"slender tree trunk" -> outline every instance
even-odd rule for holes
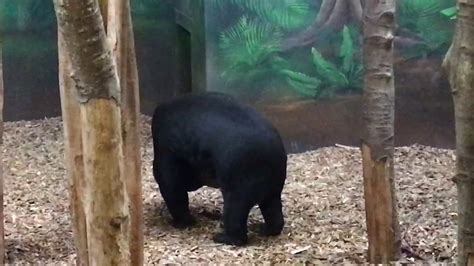
[[[456,175],[454,178],[458,191],[458,243],[457,248],[458,254],[457,265],[474,265],[474,23],[474,0],[458,0],[458,6],[459,8],[453,42],[446,56],[444,63],[444,67],[448,74],[453,96],[455,111],[456,145],[457,163]]]
[[[58,32],[59,77],[59,84],[61,100],[63,127],[65,143],[65,159],[68,171],[70,207],[71,212],[76,250],[76,261],[77,265],[88,265],[87,238],[87,234],[86,219],[84,211],[84,204],[82,195],[85,194],[84,165],[82,147],[81,124],[75,120],[80,120],[80,110],[78,101],[76,99],[77,92],[75,90],[75,85],[69,74],[71,73],[71,64],[66,53],[63,38],[61,32]]]
[[[0,152],[0,264],[4,264],[5,259],[4,222],[4,210],[3,206],[4,200],[4,195],[3,160],[3,153]],[[3,125],[4,121],[3,115],[4,97],[3,68],[2,41],[0,38],[0,146],[3,146],[3,135],[4,129]]]
[[[122,135],[121,128],[120,99],[120,86],[116,66],[111,52],[107,43],[104,25],[97,0],[54,0],[59,30],[63,38],[65,50],[71,63],[71,75],[76,89],[80,112],[84,168],[85,186],[83,197],[86,216],[88,263],[92,265],[116,265],[129,264],[130,256],[128,238],[130,218],[129,219],[128,198],[123,171]]]
[[[396,198],[394,186],[394,166],[393,162],[394,144],[394,85],[393,62],[393,44],[395,23],[394,19],[395,13],[395,0],[380,1],[376,0],[366,0],[364,10],[364,39],[363,46],[365,71],[364,82],[364,113],[365,131],[363,137],[362,150],[365,203],[369,245],[368,250],[368,262],[373,263],[387,263],[398,259],[400,255],[400,235],[396,205]]]
[[[107,33],[111,43],[115,44],[113,50],[116,60],[120,83],[121,88],[123,148],[124,160],[124,173],[127,183],[127,190],[130,201],[130,213],[131,217],[130,238],[130,243],[131,265],[143,265],[143,226],[141,172],[140,135],[139,129],[140,125],[139,120],[139,83],[135,51],[131,13],[130,12],[130,3],[127,1],[109,1],[107,25]]]

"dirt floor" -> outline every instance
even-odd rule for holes
[[[367,246],[363,192],[361,177],[361,161],[358,149],[347,147],[331,147],[289,156],[288,178],[283,197],[286,222],[283,236],[262,239],[255,234],[252,225],[262,220],[258,209],[252,210],[250,222],[250,245],[241,249],[213,243],[210,237],[219,227],[219,222],[214,216],[220,212],[222,200],[218,190],[205,188],[191,194],[190,199],[192,211],[198,218],[199,224],[193,229],[182,231],[172,228],[168,223],[169,216],[151,174],[152,145],[149,130],[149,119],[143,116],[143,174],[145,230],[145,264],[185,263],[315,263],[319,264],[350,263],[364,263]],[[68,187],[63,160],[63,137],[60,118],[42,120],[6,123],[3,149],[5,169],[5,207],[7,256],[8,262],[17,264],[30,263],[74,262],[75,257],[68,208]],[[396,149],[396,182],[398,193],[404,262],[453,262],[455,258],[456,200],[456,189],[452,180],[455,156],[453,151],[415,145],[408,147],[401,147]]]

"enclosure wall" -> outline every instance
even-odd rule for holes
[[[204,91],[218,91],[234,95],[263,111],[279,129],[290,152],[302,151],[335,144],[359,145],[362,107],[360,24],[356,0],[330,9],[322,5],[337,1],[306,0],[263,0],[254,5],[247,1],[199,0],[166,0],[152,1],[132,0],[132,9],[140,83],[141,107],[144,114],[150,115],[157,104],[179,95]],[[454,148],[453,108],[448,85],[440,70],[441,62],[451,40],[455,18],[454,0],[433,0],[421,1],[399,0],[397,6],[399,27],[395,41],[396,123],[396,146],[417,143],[440,147]],[[61,115],[58,84],[56,25],[52,4],[48,1],[19,0],[0,2],[0,29],[4,35],[5,117],[6,121],[37,119]],[[335,19],[321,21],[330,17]]]

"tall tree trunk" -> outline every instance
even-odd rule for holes
[[[59,30],[63,38],[65,50],[71,63],[71,74],[77,93],[80,112],[84,168],[85,185],[83,198],[86,217],[88,256],[88,263],[92,265],[116,265],[129,264],[130,256],[128,238],[130,220],[123,165],[120,101],[120,86],[116,66],[111,52],[107,43],[104,25],[97,0],[54,0]]]
[[[125,1],[109,1],[107,25],[107,33],[111,43],[114,44],[113,49],[115,55],[120,82],[121,91],[123,147],[124,163],[124,173],[127,183],[127,190],[130,201],[130,213],[131,217],[130,238],[131,265],[143,265],[143,226],[141,172],[140,135],[139,129],[140,125],[139,120],[139,82],[135,52],[135,48],[131,14],[130,11],[130,1]]]
[[[4,200],[4,195],[3,160],[3,153],[0,152],[0,264],[4,264],[5,257],[4,220],[4,210],[3,206]],[[3,64],[2,45],[2,41],[0,38],[0,146],[3,146],[3,139],[4,125],[3,127],[4,120],[3,116],[4,96],[3,69]]]
[[[81,124],[75,121],[80,119],[80,110],[78,101],[76,99],[75,85],[69,74],[71,73],[71,64],[66,52],[64,45],[63,37],[60,31],[58,31],[59,78],[59,83],[61,102],[63,124],[63,128],[65,143],[65,159],[68,171],[70,208],[71,213],[76,251],[76,261],[77,265],[88,265],[87,238],[87,234],[86,219],[84,211],[84,204],[82,196],[85,192],[84,167],[81,130]]]
[[[363,136],[362,149],[364,188],[368,238],[369,242],[368,253],[368,262],[373,263],[386,263],[399,259],[401,246],[394,184],[394,165],[393,161],[394,145],[394,85],[393,62],[393,45],[395,22],[395,0],[380,1],[376,0],[366,0],[364,10],[364,36],[363,47],[365,72],[364,79],[364,115],[365,131]]]
[[[474,23],[474,0],[458,0],[458,8],[459,8],[453,42],[447,54],[443,65],[448,74],[449,80],[451,87],[455,110],[455,120],[457,165],[456,174],[454,180],[457,186],[458,194],[458,241],[457,250],[458,254],[457,265],[474,265]]]

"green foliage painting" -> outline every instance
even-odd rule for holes
[[[223,12],[229,8],[237,8],[235,20],[228,28],[222,29],[219,35],[218,44],[220,59],[220,77],[224,82],[225,86],[232,88],[237,86],[249,90],[259,90],[273,83],[290,83],[303,94],[307,95],[309,90],[315,90],[319,81],[300,72],[293,70],[291,64],[280,55],[282,51],[281,46],[284,36],[295,29],[307,26],[315,14],[315,10],[310,5],[308,0],[263,0],[259,1],[247,0],[210,0],[216,12]]]
[[[346,93],[360,93],[362,85],[362,70],[360,36],[360,22],[353,19],[342,19],[339,24],[321,31],[310,32],[309,41],[297,47],[286,48],[287,41],[299,33],[307,34],[320,18],[329,14],[319,14],[322,0],[132,0],[131,4],[136,38],[141,41],[150,38],[162,38],[173,47],[178,47],[170,32],[175,29],[175,15],[172,11],[175,4],[186,7],[191,14],[197,7],[205,9],[205,25],[201,29],[205,35],[205,56],[208,64],[212,65],[212,70],[206,73],[213,76],[213,86],[229,92],[258,95],[270,91],[301,97],[331,97]],[[404,44],[397,49],[397,55],[405,59],[444,55],[451,41],[457,12],[455,0],[397,0],[397,31],[396,42]],[[26,53],[35,54],[45,54],[44,50],[31,48],[32,45],[50,47],[48,54],[55,54],[51,43],[45,33],[55,34],[55,17],[51,0],[0,0],[0,31],[9,33],[15,32],[19,41],[15,41],[15,36],[9,36],[11,53],[16,53],[19,58]],[[341,18],[354,16],[346,11]],[[320,12],[333,12],[323,8]]]
[[[355,30],[345,25],[341,33],[341,39],[340,46],[335,59],[333,62],[325,58],[314,46],[311,51],[314,68],[312,72],[313,78],[306,75],[288,76],[287,81],[292,88],[304,95],[315,97],[331,97],[337,92],[344,92],[359,91],[362,87],[362,63],[357,54],[359,49],[350,32]]]
[[[278,65],[277,54],[280,50],[280,45],[283,34],[276,28],[271,25],[260,22],[256,20],[250,20],[244,15],[236,24],[221,34],[219,44],[221,51],[223,62],[226,67],[221,76],[228,82],[239,82],[243,80],[247,82],[253,83],[278,70]]]
[[[217,40],[219,77],[229,92],[236,90],[259,91],[270,89],[275,86],[284,86],[289,90],[304,97],[331,97],[341,93],[360,92],[362,87],[362,75],[361,48],[359,42],[360,32],[357,25],[349,23],[340,30],[334,29],[322,38],[327,39],[325,48],[321,42],[309,46],[288,50],[282,49],[286,39],[296,32],[303,31],[313,23],[318,14],[321,1],[307,0],[209,0],[214,12],[226,14],[223,23],[212,23],[217,30],[219,36]],[[402,48],[400,54],[406,58],[417,58],[437,54],[442,56],[450,44],[453,32],[453,19],[456,14],[453,0],[397,0],[399,28],[402,32],[408,32],[412,40]],[[295,53],[298,59],[294,61]]]
[[[420,45],[404,50],[405,55],[409,57],[423,56],[433,52],[440,52],[444,53],[450,45],[452,38],[454,21],[450,19],[454,16],[452,6],[455,4],[455,0],[402,0],[397,2],[399,21],[400,26],[405,28],[422,38],[424,42]]]

